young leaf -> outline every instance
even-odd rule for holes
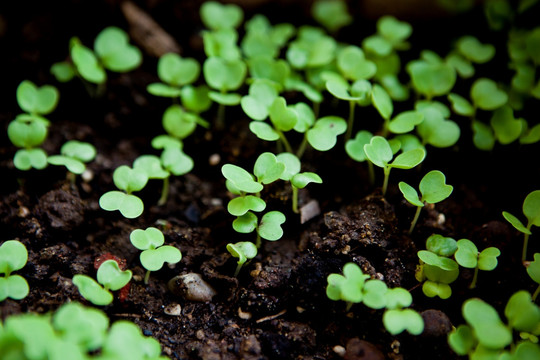
[[[348,155],[354,160],[359,162],[363,162],[367,159],[366,155],[364,151],[364,146],[370,143],[371,138],[373,137],[373,134],[366,130],[362,130],[357,133],[354,139],[349,139],[345,145],[345,149]]]
[[[237,216],[242,216],[251,210],[252,211],[261,212],[266,208],[266,204],[264,200],[255,196],[251,195],[236,197],[229,202],[227,208],[230,214]]]
[[[119,28],[110,26],[106,28],[99,33],[96,38],[94,44],[94,48],[96,53],[105,67],[110,70],[117,72],[127,72],[132,70],[139,66],[142,61],[142,53],[138,48],[129,44],[129,37],[126,32]]]
[[[326,151],[331,149],[337,144],[337,137],[345,132],[347,128],[347,124],[345,120],[336,116],[326,116],[317,120],[312,128],[307,131],[307,139],[310,145],[317,150],[322,151]]]
[[[478,257],[479,253],[477,248],[475,244],[471,241],[467,239],[462,239],[457,241],[458,248],[454,255],[457,262],[462,266],[468,268],[475,268],[478,263]]]
[[[269,152],[265,152],[258,157],[255,163],[254,168],[254,175],[256,176],[259,183],[266,184],[272,183],[280,178],[285,170],[285,165],[277,160],[276,156]]]
[[[454,239],[449,237],[445,237],[439,234],[434,234],[428,237],[426,244],[426,249],[440,256],[447,257],[453,256],[458,247],[457,243]]]
[[[478,267],[480,270],[489,271],[495,269],[498,264],[497,257],[501,254],[499,249],[495,247],[490,247],[485,249],[479,254],[478,259]]]
[[[448,94],[455,84],[456,78],[456,72],[451,66],[443,63],[430,63],[424,60],[411,61],[407,66],[407,71],[409,72],[414,87],[417,92],[425,96],[429,99],[433,97]]]
[[[135,218],[141,215],[144,209],[144,204],[140,198],[134,195],[130,195],[123,192],[117,191],[109,191],[101,196],[99,200],[99,204],[101,208],[107,211],[112,211],[119,210],[124,217],[129,218]]]
[[[118,290],[125,286],[131,279],[133,273],[129,270],[122,271],[119,267],[118,263],[114,260],[105,260],[100,266],[97,271],[97,281],[101,284],[107,289],[114,291]]]
[[[105,71],[92,51],[81,43],[79,39],[73,38],[70,42],[71,47],[70,52],[71,58],[77,69],[77,72],[86,80],[95,84],[102,84],[106,82],[107,76]]]
[[[73,276],[72,282],[76,286],[83,297],[95,305],[102,306],[109,305],[113,300],[113,296],[110,292],[106,290],[92,278],[85,275],[77,274]]]
[[[424,323],[423,319],[421,315],[415,311],[411,309],[397,309],[393,310],[387,310],[383,315],[383,323],[386,329],[390,334],[395,335],[399,334],[406,330],[413,335],[419,335],[423,332],[424,328]]]
[[[450,93],[448,96],[448,100],[450,101],[452,105],[452,109],[458,114],[464,116],[473,116],[475,112],[474,107],[463,97],[459,95],[454,93]]]
[[[471,88],[471,98],[475,106],[483,110],[494,110],[500,107],[505,104],[508,100],[508,96],[503,90],[499,90],[496,84],[493,80],[485,78],[480,78],[475,81]]]
[[[16,240],[6,240],[0,247],[0,273],[4,274],[7,278],[14,271],[21,269],[26,265],[28,257],[28,253],[26,247],[20,242]]]
[[[122,165],[115,169],[113,176],[113,181],[116,187],[127,192],[129,194],[135,191],[139,191],[145,187],[148,181],[148,177],[145,172],[133,169],[126,165]]]
[[[540,253],[535,253],[534,256],[534,261],[530,262],[529,266],[527,268],[527,273],[528,273],[532,280],[539,284],[540,284]]]
[[[295,127],[298,117],[298,116],[294,109],[287,106],[285,98],[281,97],[277,97],[272,103],[269,108],[269,113],[270,119],[272,123],[277,130],[284,131],[289,131]]]
[[[162,232],[158,229],[154,227],[150,227],[145,230],[139,229],[133,230],[130,235],[130,241],[137,249],[142,250],[152,249],[157,248],[163,245],[165,240]]]
[[[448,337],[448,342],[453,351],[460,355],[464,356],[471,352],[472,349],[476,347],[477,343],[476,339],[470,327],[466,325],[460,325],[450,333]]]
[[[480,344],[489,348],[497,349],[501,349],[512,343],[512,333],[502,322],[498,314],[494,308],[480,299],[473,298],[465,301],[462,309],[463,315],[468,324],[471,326]]]
[[[319,175],[316,174],[311,172],[302,172],[304,173],[299,173],[295,175],[291,178],[291,182],[293,186],[300,189],[305,187],[306,186],[310,183],[322,183],[322,180]]]
[[[334,0],[318,0],[313,3],[311,12],[314,19],[321,24],[331,32],[334,32],[351,23],[353,19],[349,13],[345,2],[341,0],[336,1]]]
[[[156,271],[160,270],[163,266],[165,262],[172,264],[178,263],[182,257],[180,250],[175,247],[169,245],[165,245],[155,249],[150,249],[142,251],[140,255],[140,260],[143,267],[149,271]]]
[[[417,126],[417,130],[424,143],[426,143],[439,148],[444,148],[452,146],[459,140],[460,134],[460,128],[456,123],[450,120],[446,120],[441,113],[441,112],[433,107],[428,107],[420,110],[424,115],[424,120]]]
[[[243,10],[238,5],[230,4],[225,5],[215,1],[207,1],[202,4],[200,11],[201,20],[206,27],[214,30],[223,29],[235,28],[239,26],[243,19]]]
[[[163,166],[166,170],[177,176],[183,175],[189,172],[193,169],[194,165],[193,159],[183,152],[181,148],[177,147],[166,147],[163,151],[160,158]]]
[[[232,225],[234,230],[240,233],[250,233],[254,231],[256,229],[258,220],[256,215],[253,213],[248,211],[247,213],[243,215],[238,217],[234,220]]]
[[[500,143],[505,145],[510,143],[518,139],[522,132],[522,120],[514,118],[513,111],[511,107],[507,105],[503,105],[503,106],[495,110],[491,119],[490,123],[493,129],[496,138]]]
[[[382,118],[386,120],[389,120],[392,114],[393,110],[393,104],[391,99],[387,92],[384,89],[384,88],[377,84],[375,84],[372,89],[372,102],[374,106],[378,111]]]
[[[338,53],[337,59],[337,65],[342,74],[348,79],[354,81],[362,79],[369,79],[374,76],[377,70],[376,64],[366,59],[364,53],[360,47],[350,45],[344,48]]]
[[[472,36],[464,36],[458,40],[457,44],[457,48],[460,53],[466,58],[473,62],[478,63],[485,63],[492,59],[495,54],[495,46],[488,44],[483,44],[476,38]]]
[[[452,186],[445,183],[446,179],[443,173],[437,170],[434,170],[429,172],[424,176],[419,185],[420,192],[422,193],[422,197],[423,201],[430,203],[436,203],[441,201],[447,198],[451,194],[453,190]]]
[[[398,155],[390,165],[390,167],[402,169],[410,169],[416,166],[421,163],[424,159],[426,154],[425,150],[420,148],[409,150]]]
[[[226,60],[220,57],[208,57],[203,65],[203,72],[206,82],[210,87],[219,91],[232,91],[238,89],[242,84],[247,72],[247,68],[244,62],[240,60]]]
[[[374,164],[379,167],[383,167],[384,168],[393,157],[393,153],[391,148],[387,140],[380,136],[375,136],[371,138],[370,143],[364,146],[364,151],[368,159]]]
[[[17,101],[22,110],[30,114],[37,114],[46,115],[52,112],[56,108],[59,97],[59,92],[54,86],[46,85],[38,88],[35,84],[28,80],[24,80],[18,85],[16,92]]]
[[[222,168],[222,173],[226,179],[230,180],[240,191],[251,193],[255,193],[259,192],[263,189],[263,185],[255,181],[250,173],[243,169],[235,165],[229,164],[225,164]]]
[[[406,111],[399,114],[393,119],[389,122],[388,126],[388,130],[389,130],[393,133],[398,134],[402,134],[407,133],[414,130],[415,126],[421,123],[424,119],[424,114],[420,112],[416,111]]]
[[[277,160],[285,165],[285,169],[280,178],[281,179],[287,181],[291,180],[292,177],[300,172],[301,168],[301,163],[297,156],[293,154],[284,152],[279,154],[276,156]]]
[[[286,219],[284,214],[278,211],[271,211],[262,216],[258,229],[258,232],[261,237],[267,240],[271,241],[275,241],[280,239],[283,235],[283,231],[281,226],[285,221]]]
[[[407,201],[413,205],[420,207],[424,207],[424,204],[419,198],[417,191],[411,186],[404,182],[399,182],[398,186],[403,195]]]
[[[530,224],[540,227],[540,190],[535,190],[528,194],[523,203],[522,209],[524,214],[527,218]]]
[[[277,97],[278,93],[274,86],[271,85],[267,82],[259,80],[252,83],[249,89],[249,95],[243,96],[241,100],[241,106],[244,111],[251,119],[258,120],[263,120],[267,118],[269,114],[269,108]]]
[[[196,59],[190,58],[183,58],[179,55],[175,53],[168,53],[161,56],[158,62],[158,66],[157,70],[159,78],[165,83],[177,87],[179,87],[193,83],[198,77],[200,73],[200,66]]]

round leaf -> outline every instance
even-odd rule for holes
[[[380,136],[375,136],[371,138],[370,143],[364,146],[364,151],[368,159],[375,165],[383,168],[387,166],[388,162],[393,159],[393,153],[391,148],[387,140]]]
[[[86,299],[91,302],[95,305],[102,306],[109,305],[113,300],[113,296],[110,292],[106,290],[99,284],[93,279],[85,275],[78,274],[73,277],[72,281],[74,285],[76,285],[81,295]]]
[[[285,169],[280,178],[281,180],[289,181],[292,177],[300,172],[301,168],[301,163],[297,156],[293,154],[284,152],[279,154],[276,156],[277,160],[285,165]]]
[[[449,93],[448,98],[452,105],[452,109],[458,114],[464,116],[473,116],[475,112],[474,107],[470,104],[468,100],[459,95],[454,93]]]
[[[263,185],[255,181],[250,173],[243,169],[235,165],[229,164],[225,164],[222,168],[222,173],[226,179],[230,180],[239,190],[249,193],[255,193],[259,192],[263,189]]]
[[[110,26],[106,28],[99,33],[96,38],[94,44],[94,48],[96,53],[105,67],[110,70],[117,72],[127,72],[132,70],[139,66],[142,61],[142,52],[137,48],[129,44],[129,37],[126,32],[119,28]]]
[[[457,47],[459,52],[466,58],[476,63],[485,63],[492,59],[495,54],[495,46],[488,44],[483,44],[476,38],[472,36],[464,36],[458,40]]]
[[[259,224],[258,231],[259,235],[263,238],[270,241],[274,241],[278,240],[282,237],[283,233],[281,226],[285,221],[286,219],[284,214],[278,211],[271,211],[263,215]]]
[[[457,242],[453,238],[449,237],[445,237],[439,234],[434,234],[428,237],[426,244],[426,249],[440,256],[447,257],[453,256],[457,249]]]
[[[463,315],[467,322],[472,328],[480,344],[486,347],[494,349],[501,349],[512,343],[512,333],[502,322],[498,314],[494,308],[480,299],[473,298],[465,301],[462,309]]]
[[[168,53],[161,56],[158,62],[158,67],[157,71],[160,79],[167,84],[177,87],[193,83],[198,78],[200,71],[200,65],[194,58],[183,58],[179,55],[175,53]]]
[[[105,287],[105,289],[109,289],[113,291],[119,290],[123,287],[130,281],[133,273],[129,270],[122,271],[119,267],[118,263],[114,260],[105,260],[100,266],[97,271],[97,281]]]
[[[540,190],[535,190],[528,194],[523,203],[523,212],[529,221],[529,223],[536,226],[540,226]]]
[[[70,54],[79,74],[86,80],[95,84],[102,84],[106,82],[107,77],[105,71],[98,61],[94,53],[89,49],[80,43],[78,39],[71,40],[71,49]]]
[[[28,257],[28,253],[26,247],[20,242],[16,240],[6,240],[0,247],[0,273],[2,273],[6,276],[9,276],[12,272],[23,268],[26,264]]]
[[[254,231],[256,229],[258,220],[256,215],[255,214],[251,212],[247,212],[247,213],[243,215],[238,217],[234,220],[232,225],[234,230],[240,233],[250,233]]]
[[[242,84],[247,72],[247,68],[244,62],[240,60],[230,60],[228,61],[219,57],[208,57],[203,65],[203,71],[206,82],[210,87],[219,91],[229,91],[238,89]]]
[[[84,163],[80,161],[66,156],[59,155],[48,156],[47,161],[48,163],[54,165],[62,165],[66,167],[71,173],[76,174],[81,174],[85,171],[86,167]]]
[[[401,113],[389,122],[388,129],[393,133],[397,134],[401,134],[409,132],[414,130],[415,126],[419,124],[423,121],[424,117],[423,113],[416,111],[406,111]]]
[[[193,159],[182,151],[182,149],[175,147],[168,147],[163,150],[161,157],[161,161],[164,168],[168,171],[177,176],[183,175],[189,173],[193,169],[194,165]]]
[[[225,5],[215,1],[206,1],[201,5],[200,12],[201,20],[206,27],[212,29],[224,29],[235,28],[239,26],[243,19],[243,10],[238,5],[230,4]]]
[[[420,183],[419,188],[422,195],[422,201],[430,203],[437,203],[449,197],[453,190],[453,186],[445,184],[446,179],[443,173],[437,170],[434,170],[427,173],[423,178]]]
[[[254,165],[254,175],[256,176],[259,183],[266,184],[272,183],[280,178],[285,170],[285,165],[277,160],[275,155],[269,152],[267,152],[260,154]]]
[[[182,257],[180,250],[175,247],[167,245],[165,245],[155,249],[144,250],[140,255],[140,261],[144,268],[150,271],[156,271],[160,270],[163,266],[165,262],[172,264],[178,263]]]
[[[134,195],[129,195],[119,191],[109,191],[101,196],[99,200],[99,204],[101,208],[107,211],[112,211],[119,210],[124,217],[129,218],[135,218],[141,215],[144,209],[144,204],[141,199]]]
[[[347,125],[346,121],[340,117],[332,116],[327,116],[317,120],[312,128],[307,131],[307,139],[310,145],[317,150],[322,151],[327,151],[334,147],[337,142],[337,136],[342,134],[346,131]]]
[[[13,160],[14,165],[17,169],[26,171],[32,168],[40,170],[40,169],[44,169],[47,165],[47,155],[43,149],[38,148],[36,149],[28,149],[30,150],[22,149],[18,150],[15,154]]]
[[[440,283],[429,280],[423,283],[422,289],[425,295],[429,297],[433,297],[437,296],[443,299],[447,299],[452,295],[452,291],[449,285],[444,283]]]
[[[452,66],[442,63],[432,63],[422,60],[418,60],[412,62],[407,65],[407,70],[410,74],[413,85],[417,92],[429,98],[448,94],[455,84],[456,78],[456,72]]]
[[[416,148],[418,149],[414,149],[406,151],[397,156],[391,164],[389,164],[390,167],[402,169],[409,169],[414,167],[421,163],[424,159],[426,154],[425,150],[420,148]]]
[[[493,129],[495,136],[500,143],[505,145],[517,140],[522,133],[522,121],[519,119],[515,119],[513,115],[513,111],[511,107],[507,105],[505,105],[495,110],[491,119],[490,123]]]
[[[356,46],[347,46],[338,53],[337,60],[337,65],[339,69],[346,78],[353,81],[363,79],[368,79],[374,76],[377,70],[376,64],[366,59],[363,50]]]
[[[500,254],[500,250],[495,247],[490,247],[483,250],[480,254],[478,258],[478,267],[480,270],[489,271],[495,269],[498,264],[497,258]]]
[[[230,214],[237,216],[241,216],[245,214],[251,210],[257,212],[263,211],[266,207],[265,201],[258,197],[251,195],[237,197],[229,201],[227,208]]]
[[[398,186],[403,195],[408,202],[418,207],[423,207],[424,203],[420,200],[417,191],[412,187],[404,182],[399,182]]]
[[[116,187],[127,192],[128,194],[135,191],[139,191],[145,187],[148,181],[148,175],[143,171],[133,169],[126,165],[122,165],[115,169],[113,176],[113,181]]]
[[[373,136],[373,134],[366,130],[362,130],[357,133],[354,139],[348,140],[345,145],[345,149],[347,153],[352,159],[356,161],[361,162],[366,161],[367,157],[364,150],[364,146],[370,143],[370,141]]]
[[[174,87],[161,83],[151,83],[146,88],[149,93],[156,96],[167,97],[175,98],[181,95],[181,89]]]
[[[444,118],[438,110],[430,107],[421,110],[424,115],[424,120],[417,127],[418,133],[425,143],[426,143],[439,148],[444,148],[452,146],[459,140],[460,134],[460,127],[453,121],[444,119]]]
[[[500,107],[505,104],[508,100],[507,94],[503,91],[498,89],[497,85],[493,80],[485,78],[480,78],[474,82],[471,88],[471,98],[475,106],[483,110],[494,110]]]
[[[322,183],[322,180],[319,175],[316,174],[311,172],[304,172],[295,175],[292,177],[291,182],[292,185],[297,188],[303,188],[309,184],[310,183]]]
[[[413,335],[419,335],[423,332],[424,328],[424,322],[422,316],[415,311],[411,309],[397,309],[395,310],[387,310],[383,315],[383,323],[386,329],[390,334],[395,335],[399,334],[406,330]]]
[[[474,243],[467,239],[462,239],[457,241],[458,250],[455,253],[455,258],[458,263],[462,266],[468,268],[474,268],[477,266],[479,253],[477,248]]]
[[[40,114],[45,115],[51,113],[56,108],[59,97],[59,92],[54,86],[46,85],[38,88],[35,84],[28,80],[23,80],[17,88],[16,95],[18,103],[21,109],[31,114]]]
[[[158,229],[154,227],[150,227],[145,230],[139,229],[133,230],[130,235],[130,241],[137,249],[142,250],[154,249],[163,245],[165,239],[163,233]]]
[[[280,136],[278,132],[277,133],[273,127],[265,122],[253,121],[249,124],[249,130],[259,138],[263,140],[270,141],[275,141],[279,140]]]

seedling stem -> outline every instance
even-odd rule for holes
[[[347,130],[345,138],[345,142],[349,140],[350,139],[352,135],[353,121],[354,121],[355,109],[356,102],[351,100],[350,102],[349,100],[349,115],[348,119]]]
[[[162,190],[160,198],[158,201],[158,205],[160,206],[165,205],[165,204],[167,201],[169,190],[169,177],[165,177],[163,180]]]
[[[420,214],[422,207],[417,207],[417,209],[416,211],[410,227],[409,230],[409,235],[412,234],[414,228],[416,224]]]
[[[540,285],[539,285],[536,290],[532,296],[532,301],[535,302],[537,298],[540,293]]]
[[[292,209],[294,213],[298,213],[298,188],[294,186],[292,186]]]

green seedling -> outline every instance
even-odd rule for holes
[[[28,254],[26,247],[20,242],[16,240],[9,240],[4,242],[0,247],[0,274],[4,274],[0,279],[0,301],[3,301],[7,298],[11,298],[16,300],[20,300],[26,297],[29,292],[29,286],[26,280],[20,275],[12,274],[13,272],[21,269],[27,264]]]
[[[336,40],[325,34],[323,29],[310,26],[301,26],[298,31],[297,38],[289,44],[286,54],[286,59],[293,68],[298,70],[320,67],[331,63],[335,57],[337,46]]]
[[[336,32],[343,27],[349,25],[353,20],[348,11],[346,3],[341,0],[336,1],[332,0],[318,0],[313,3],[311,10],[313,18],[332,33]]]
[[[241,49],[237,46],[238,38],[238,32],[234,29],[219,29],[221,30],[204,31],[202,32],[204,49],[207,58],[214,57],[218,57],[228,61],[236,61],[242,59]]]
[[[415,60],[408,63],[406,68],[411,78],[413,89],[419,94],[423,95],[427,100],[431,100],[433,97],[445,95],[449,93],[453,87],[456,81],[456,72],[453,67],[443,62],[439,59],[435,60],[430,60],[422,59],[420,60]]]
[[[384,169],[384,179],[382,191],[383,197],[386,193],[389,175],[392,168],[406,169],[410,169],[421,163],[425,157],[425,150],[419,148],[406,151],[397,156],[392,162],[394,155],[389,143],[383,136],[375,136],[371,139],[369,144],[364,145],[364,151],[368,159],[375,165]]]
[[[132,272],[129,270],[122,271],[119,267],[118,263],[114,260],[105,260],[100,266],[97,271],[97,281],[86,275],[78,274],[73,277],[73,284],[76,285],[81,295],[86,299],[95,305],[102,306],[109,305],[113,300],[113,294],[109,291],[115,291],[124,287],[132,279]]]
[[[113,174],[113,181],[116,187],[122,191],[110,191],[102,195],[99,200],[100,207],[107,211],[112,211],[119,210],[124,217],[129,218],[135,218],[141,215],[144,209],[144,205],[141,199],[132,193],[143,189],[146,185],[148,181],[148,175],[144,170],[133,169],[126,165],[122,165],[116,169]]]
[[[148,85],[147,89],[149,93],[158,96],[175,98],[180,96],[182,87],[193,83],[199,77],[200,71],[200,64],[194,58],[183,58],[179,55],[175,53],[167,53],[160,57],[157,70],[160,83],[153,83]]]
[[[142,61],[142,54],[140,50],[134,46],[129,44],[129,36],[125,31],[117,27],[107,27],[98,34],[94,42],[94,51],[84,45],[79,39],[75,37],[70,40],[70,55],[73,66],[70,71],[70,64],[66,62],[54,64],[51,70],[56,76],[59,81],[67,81],[71,80],[70,74],[76,74],[86,81],[98,85],[98,94],[107,79],[106,69],[115,72],[121,73],[130,71],[138,67]]]
[[[130,241],[137,249],[142,250],[140,257],[140,262],[147,271],[144,278],[144,283],[148,284],[151,271],[157,271],[161,269],[166,261],[169,264],[176,264],[181,260],[182,256],[181,252],[175,247],[168,245],[164,245],[164,235],[158,228],[150,227],[145,230],[137,229],[131,232],[130,237]]]
[[[16,96],[18,104],[25,113],[27,121],[29,116],[34,121],[43,122],[46,126],[50,126],[50,121],[43,116],[50,114],[57,106],[59,98],[59,93],[56,87],[49,85],[38,87],[32,82],[28,80],[24,80],[19,85],[16,92]]]
[[[20,148],[15,154],[13,160],[14,165],[17,169],[25,171],[32,169],[44,169],[47,165],[47,155],[45,151],[38,147],[44,142],[47,137],[48,131],[47,126],[42,122],[33,120],[33,118],[20,115],[8,125],[7,133],[10,140],[14,145]]]
[[[529,237],[531,234],[531,226],[540,226],[540,190],[536,190],[528,194],[523,203],[522,210],[528,221],[526,226],[515,216],[505,211],[502,214],[505,219],[520,232],[524,233],[524,240],[522,254],[522,262],[526,261],[527,250]]]
[[[346,140],[345,149],[347,154],[354,160],[360,162],[364,162],[368,159],[364,150],[364,146],[370,143],[373,134],[367,130],[363,130],[358,132],[353,139]],[[374,170],[373,163],[367,160],[370,183],[373,185],[375,181],[375,175]]]
[[[270,108],[275,100],[278,96],[278,91],[274,85],[274,84],[266,80],[257,79],[249,86],[249,94],[242,97],[241,102],[241,106],[245,113],[252,119],[258,121],[264,120],[269,117]]]
[[[343,118],[335,116],[325,116],[316,120],[312,128],[306,131],[305,135],[308,143],[315,149],[319,151],[327,151],[333,148],[337,143],[337,137],[347,131],[347,123]]]
[[[280,90],[284,89],[291,79],[291,71],[290,66],[284,59],[275,59],[266,57],[256,57],[248,59],[247,62],[250,78],[254,80],[264,80],[269,81]],[[320,100],[322,100],[322,94]]]
[[[436,102],[416,102],[415,109],[423,114],[423,121],[417,125],[417,131],[424,145],[428,144],[438,148],[444,148],[453,146],[459,140],[461,132],[460,127],[453,121],[448,119],[450,112],[447,107],[440,103]]]
[[[234,244],[229,242],[226,247],[227,250],[233,257],[238,258],[237,265],[234,275],[236,277],[239,273],[241,269],[246,263],[249,260],[253,259],[257,255],[258,251],[257,246],[251,242],[238,242]]]
[[[290,180],[292,188],[292,198],[293,196],[292,208],[293,212],[297,213],[299,212],[298,207],[298,189],[302,189],[310,183],[318,183],[318,184],[322,183],[322,179],[316,173],[310,172],[302,172],[304,173],[299,173],[293,176]]]
[[[399,188],[407,201],[411,204],[418,207],[417,209],[409,229],[409,234],[411,234],[419,217],[421,210],[424,206],[426,202],[432,204],[440,202],[449,197],[453,190],[452,186],[445,183],[446,179],[443,173],[437,170],[434,170],[427,173],[420,182],[419,187],[421,195],[420,197],[416,190],[411,186],[404,182],[399,182]]]
[[[245,23],[246,33],[242,40],[241,45],[242,51],[249,60],[264,59],[270,60],[278,57],[281,49],[294,34],[295,30],[293,25],[286,23],[278,24],[273,27],[267,17],[261,14],[257,14]],[[282,61],[281,62],[286,64],[286,62]],[[277,83],[284,83],[279,81]]]
[[[255,244],[258,249],[262,246],[261,239],[264,239],[270,241],[278,241],[283,235],[283,230],[280,226],[287,220],[284,214],[278,211],[270,211],[264,214],[259,221],[256,215],[253,212],[249,211],[243,215],[238,217],[233,222],[233,229],[240,233],[250,233],[254,231],[256,232],[257,236]]]
[[[215,30],[226,29],[233,29],[238,27],[242,23],[243,17],[243,10],[238,5],[232,4],[225,5],[215,1],[207,1],[202,4],[200,8],[200,16],[203,23],[207,28]]]
[[[408,291],[402,288],[397,288],[389,289],[383,281],[375,279],[369,279],[369,275],[364,274],[358,265],[354,263],[346,263],[343,268],[343,275],[339,274],[330,274],[327,279],[328,284],[326,289],[326,293],[329,299],[336,301],[342,300],[347,302],[347,312],[354,303],[363,303],[367,306],[373,309],[381,309],[386,308],[383,318],[383,323],[386,329],[393,335],[399,334],[405,330],[415,335],[419,335],[423,331],[424,325],[422,317],[415,311],[411,309],[402,309],[411,305],[412,301],[412,297]]]
[[[471,78],[475,73],[475,69],[472,63],[483,64],[488,62],[495,56],[495,47],[490,44],[483,44],[475,37],[468,35],[460,38],[456,43],[456,51],[451,52],[445,59],[445,62],[454,68],[459,76],[463,78]]]
[[[387,59],[391,58],[395,50],[404,50],[408,49],[410,45],[406,41],[412,33],[412,26],[406,22],[400,21],[393,16],[385,15],[380,18],[377,22],[377,34],[365,38],[362,43],[362,47],[369,53],[381,59]]]
[[[527,272],[532,280],[538,284],[539,284],[539,285],[533,294],[532,299],[535,302],[540,292],[540,253],[535,253],[534,256],[534,260],[530,262],[528,266],[527,267]]]
[[[416,276],[417,280],[424,283],[422,289],[425,295],[429,297],[433,297],[437,296],[442,299],[446,299],[450,297],[452,293],[452,290],[449,284],[455,281],[459,275],[459,266],[455,261],[446,257],[427,250],[422,250],[418,252],[418,256],[420,259],[420,265],[417,269]]]
[[[92,144],[75,140],[71,140],[63,144],[60,150],[60,155],[52,155],[47,158],[48,163],[54,165],[64,165],[70,173],[72,175],[81,175],[86,169],[85,163],[92,161],[96,156],[97,152],[95,147]],[[70,178],[74,183],[75,177],[74,176]]]
[[[459,355],[468,355],[472,359],[478,358],[495,359],[534,359],[540,355],[540,347],[537,343],[537,337],[540,333],[539,327],[540,319],[540,308],[532,301],[529,292],[521,290],[512,295],[506,305],[504,312],[508,324],[503,323],[496,310],[490,305],[480,299],[475,298],[465,301],[462,308],[463,316],[467,323],[458,326],[448,336],[448,342],[451,348]],[[515,343],[513,331],[520,333],[516,338],[521,338],[520,343]]]
[[[476,287],[478,275],[478,270],[490,271],[494,269],[498,263],[497,258],[500,254],[500,250],[495,247],[490,247],[485,249],[481,252],[479,252],[475,244],[471,241],[467,239],[462,239],[457,241],[457,246],[458,248],[454,255],[456,260],[459,265],[468,268],[474,268],[475,270],[472,282],[468,288],[472,289]]]

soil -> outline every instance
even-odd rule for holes
[[[94,260],[108,253],[123,259],[134,274],[128,295],[103,308],[112,321],[123,318],[135,322],[144,332],[160,341],[165,356],[175,359],[457,359],[445,340],[451,327],[462,323],[461,304],[470,297],[481,297],[501,311],[510,295],[519,289],[535,290],[520,261],[522,238],[501,216],[502,209],[521,215],[521,204],[527,193],[538,188],[539,167],[532,162],[539,146],[499,145],[491,152],[480,152],[473,147],[466,119],[456,119],[464,130],[459,143],[451,149],[430,149],[425,162],[413,171],[393,170],[385,199],[369,182],[366,167],[347,158],[341,143],[329,153],[307,152],[303,160],[303,171],[315,171],[325,180],[323,185],[311,185],[301,191],[300,205],[317,204],[320,211],[303,223],[290,209],[290,189],[281,184],[271,186],[263,195],[269,208],[282,210],[287,216],[282,240],[264,243],[257,257],[235,277],[236,260],[224,249],[227,243],[254,239],[234,233],[226,206],[230,197],[220,170],[225,163],[251,168],[258,153],[275,150],[272,143],[260,141],[248,131],[248,120],[240,109],[227,109],[227,129],[219,131],[200,128],[185,141],[184,149],[196,162],[192,173],[172,179],[167,204],[157,207],[161,184],[155,179],[139,194],[146,204],[142,217],[127,220],[117,212],[104,212],[97,203],[101,194],[113,189],[112,174],[117,166],[130,163],[141,154],[155,153],[149,141],[163,132],[160,116],[170,102],[147,94],[146,85],[157,80],[157,58],[146,52],[142,67],[127,74],[111,74],[103,98],[91,98],[79,80],[59,85],[49,73],[50,65],[67,57],[69,37],[77,35],[87,44],[107,25],[130,28],[118,1],[63,0],[54,2],[31,1],[5,2],[0,6],[1,89],[0,120],[0,167],[3,181],[0,191],[0,231],[3,240],[18,239],[29,249],[28,264],[18,273],[28,279],[31,293],[24,300],[0,302],[1,319],[17,313],[51,311],[71,300],[87,304],[70,280],[76,274],[95,275]],[[44,147],[48,154],[58,153],[60,145],[73,138],[95,144],[99,155],[88,167],[92,178],[71,183],[61,166],[23,172],[14,168],[12,158],[16,150],[6,136],[7,124],[20,112],[14,96],[16,87],[24,79],[57,86],[62,94]],[[400,286],[410,290],[414,299],[413,308],[423,314],[427,328],[421,336],[387,334],[382,324],[382,311],[355,304],[348,312],[344,303],[330,301],[325,294],[327,274],[341,272],[342,266],[352,260],[373,277],[383,279],[391,287]],[[494,245],[502,251],[497,269],[480,274],[477,289],[468,289],[473,271],[462,269],[449,300],[426,298],[414,277],[418,250],[425,249],[425,240],[433,233],[473,240],[480,249]],[[143,11],[151,15],[176,42],[184,55],[202,59],[201,23],[198,17],[199,1],[148,0],[135,2]],[[416,184],[421,175],[434,168],[443,171],[454,188],[451,198],[424,210],[412,235],[406,234],[414,211],[397,189],[398,180]],[[180,248],[183,258],[178,264],[153,273],[147,286],[137,250],[129,242],[130,231],[155,225],[165,233],[166,243]],[[470,18],[434,17],[411,19],[416,30],[410,42],[438,47],[471,30]],[[309,17],[309,1],[259,1],[236,1],[245,7],[246,19],[257,13],[265,13],[273,23],[289,21],[297,25],[314,23]],[[197,273],[217,291],[210,301],[191,301],[170,291],[167,284],[175,275]],[[362,17],[360,6],[353,8],[359,22],[339,36],[350,43],[362,28],[374,32],[374,19]],[[426,44],[426,30],[437,25],[442,42]],[[449,24],[466,24],[458,33],[447,31]],[[533,234],[528,254],[540,251]],[[204,114],[210,122],[216,115],[215,109]],[[341,112],[345,111],[328,107],[320,112]],[[377,172],[377,184],[382,183],[381,173]]]

